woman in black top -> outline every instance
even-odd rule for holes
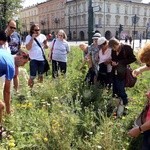
[[[125,107],[128,103],[128,100],[127,95],[125,89],[125,74],[128,63],[129,64],[134,63],[132,62],[136,61],[135,55],[133,54],[133,50],[130,45],[127,45],[122,43],[116,39],[115,38],[111,38],[109,42],[109,47],[112,48],[112,52],[111,57],[112,55],[112,61],[111,63],[112,67],[113,85],[113,95],[117,95],[120,99],[121,98],[123,109],[122,111],[125,111],[124,110],[124,105]]]

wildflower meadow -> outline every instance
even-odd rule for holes
[[[128,114],[116,119],[113,116],[113,110],[115,107],[115,100],[112,96],[112,91],[98,86],[88,86],[83,82],[87,71],[87,67],[80,69],[82,61],[82,54],[78,47],[71,47],[71,51],[68,56],[68,68],[66,77],[60,76],[56,79],[52,79],[51,75],[51,71],[44,78],[44,83],[36,83],[31,91],[23,77],[20,77],[20,82],[21,84],[19,94],[12,93],[12,100],[11,104],[13,110],[12,114],[4,117],[4,125],[9,132],[9,134],[3,137],[0,141],[0,150],[140,150],[142,135],[137,138],[131,138],[127,136],[128,130],[132,128],[134,121],[144,106],[146,100],[145,93],[149,88],[150,72],[146,72],[139,76],[135,87],[126,89],[129,97]],[[141,65],[138,61],[132,65],[132,68],[136,68]],[[28,63],[25,67],[28,72]]]

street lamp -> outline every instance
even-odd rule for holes
[[[147,43],[148,36],[148,32],[150,25],[150,23],[148,21],[146,28],[146,41]]]
[[[134,31],[133,36],[133,49],[134,51],[134,46],[135,34],[136,25],[139,20],[139,17],[136,16],[136,13],[132,18],[132,24],[134,24],[134,29],[133,33]]]
[[[45,20],[41,20],[41,24],[43,27],[43,34],[44,32],[44,25],[46,24]]]
[[[93,13],[92,0],[89,0],[88,11],[88,44],[91,45],[92,43],[93,29]]]

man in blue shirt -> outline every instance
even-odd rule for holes
[[[21,39],[20,35],[16,32],[17,26],[15,21],[11,19],[11,20],[8,21],[8,23],[7,27],[5,31],[7,35],[8,39],[8,45],[10,49],[12,55],[13,55],[17,54],[20,50],[21,44]],[[19,84],[18,73],[18,69],[16,66],[15,70],[15,74],[13,78],[13,79],[14,88],[16,91],[17,92]]]
[[[0,31],[0,77],[4,75],[5,75],[5,80],[3,92],[3,96],[4,104],[1,100],[0,103],[0,125],[2,120],[2,115],[4,108],[5,105],[6,109],[6,113],[9,114],[10,114],[11,111],[10,106],[10,94],[11,80],[13,79],[15,72],[15,66],[19,67],[20,66],[24,66],[28,61],[29,57],[26,53],[21,51],[17,53],[14,57],[3,48],[2,49],[2,45],[4,45],[6,43],[7,39],[6,35],[4,31]]]

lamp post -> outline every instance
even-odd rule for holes
[[[77,30],[77,22],[78,24],[77,19],[77,0],[75,0],[76,4],[76,44],[77,42],[78,35]]]
[[[70,23],[70,17],[71,19],[70,15],[71,11],[70,13],[70,5],[69,3],[68,16],[68,39],[71,40],[71,36]]]
[[[105,16],[105,0],[104,1],[104,36],[105,34],[105,19],[106,21]]]
[[[41,20],[41,24],[43,27],[43,33],[45,33],[44,28],[45,23],[46,24],[45,20]]]
[[[89,0],[88,11],[88,44],[90,45],[92,43],[93,29],[93,13],[92,0]]]
[[[146,41],[147,43],[148,35],[148,30],[150,26],[150,23],[148,21],[146,28]]]
[[[133,49],[134,51],[134,47],[135,35],[136,25],[139,20],[139,17],[136,16],[136,13],[132,18],[132,24],[134,24],[133,39]]]

